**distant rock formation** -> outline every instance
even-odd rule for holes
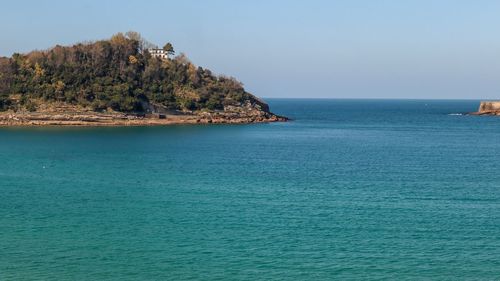
[[[470,113],[472,115],[500,115],[500,101],[481,101],[478,111]]]

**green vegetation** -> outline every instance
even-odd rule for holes
[[[34,51],[27,54],[15,54],[10,58],[0,58],[0,110],[16,110],[21,108],[31,111],[37,110],[34,101],[51,102],[62,102],[89,107],[97,111],[109,109],[124,112],[141,112],[146,110],[145,105],[152,104],[169,109],[184,110],[221,110],[228,105],[239,106],[247,102],[260,103],[255,97],[245,91],[241,83],[232,78],[213,75],[210,70],[195,66],[183,54],[171,59],[163,59],[152,57],[146,49],[154,46],[145,40],[136,32],[127,32],[126,34],[118,33],[110,39],[67,47],[58,46],[46,51]],[[163,48],[171,55],[175,54],[172,44],[167,43]]]

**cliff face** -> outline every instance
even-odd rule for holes
[[[476,112],[470,113],[473,115],[500,115],[500,101],[482,101],[480,104],[478,111]]]

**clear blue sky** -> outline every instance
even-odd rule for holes
[[[243,82],[249,91],[261,97],[396,98],[500,98],[500,0],[391,0],[298,1],[288,0],[238,1],[232,0],[194,1],[155,1],[95,0],[79,1],[57,0],[35,1],[12,0],[1,2],[0,28],[1,32],[0,56],[9,56],[15,52],[26,52],[33,49],[45,49],[55,45],[107,38],[116,32],[134,30],[159,46],[170,40],[176,49],[187,54],[195,64],[212,69],[216,73],[234,76]]]

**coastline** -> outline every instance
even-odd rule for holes
[[[157,126],[180,125],[211,124],[244,124],[261,123],[284,122],[288,121],[288,118],[265,112],[261,112],[248,114],[221,112],[203,112],[195,114],[166,114],[161,118],[147,117],[118,113],[99,113],[95,112],[71,114],[65,113],[17,113],[9,112],[7,113],[0,113],[0,127],[25,127],[62,126],[85,127],[110,127],[133,126]]]
[[[482,115],[491,116],[500,116],[500,101],[481,101],[477,112],[470,112],[469,115],[484,116]]]

